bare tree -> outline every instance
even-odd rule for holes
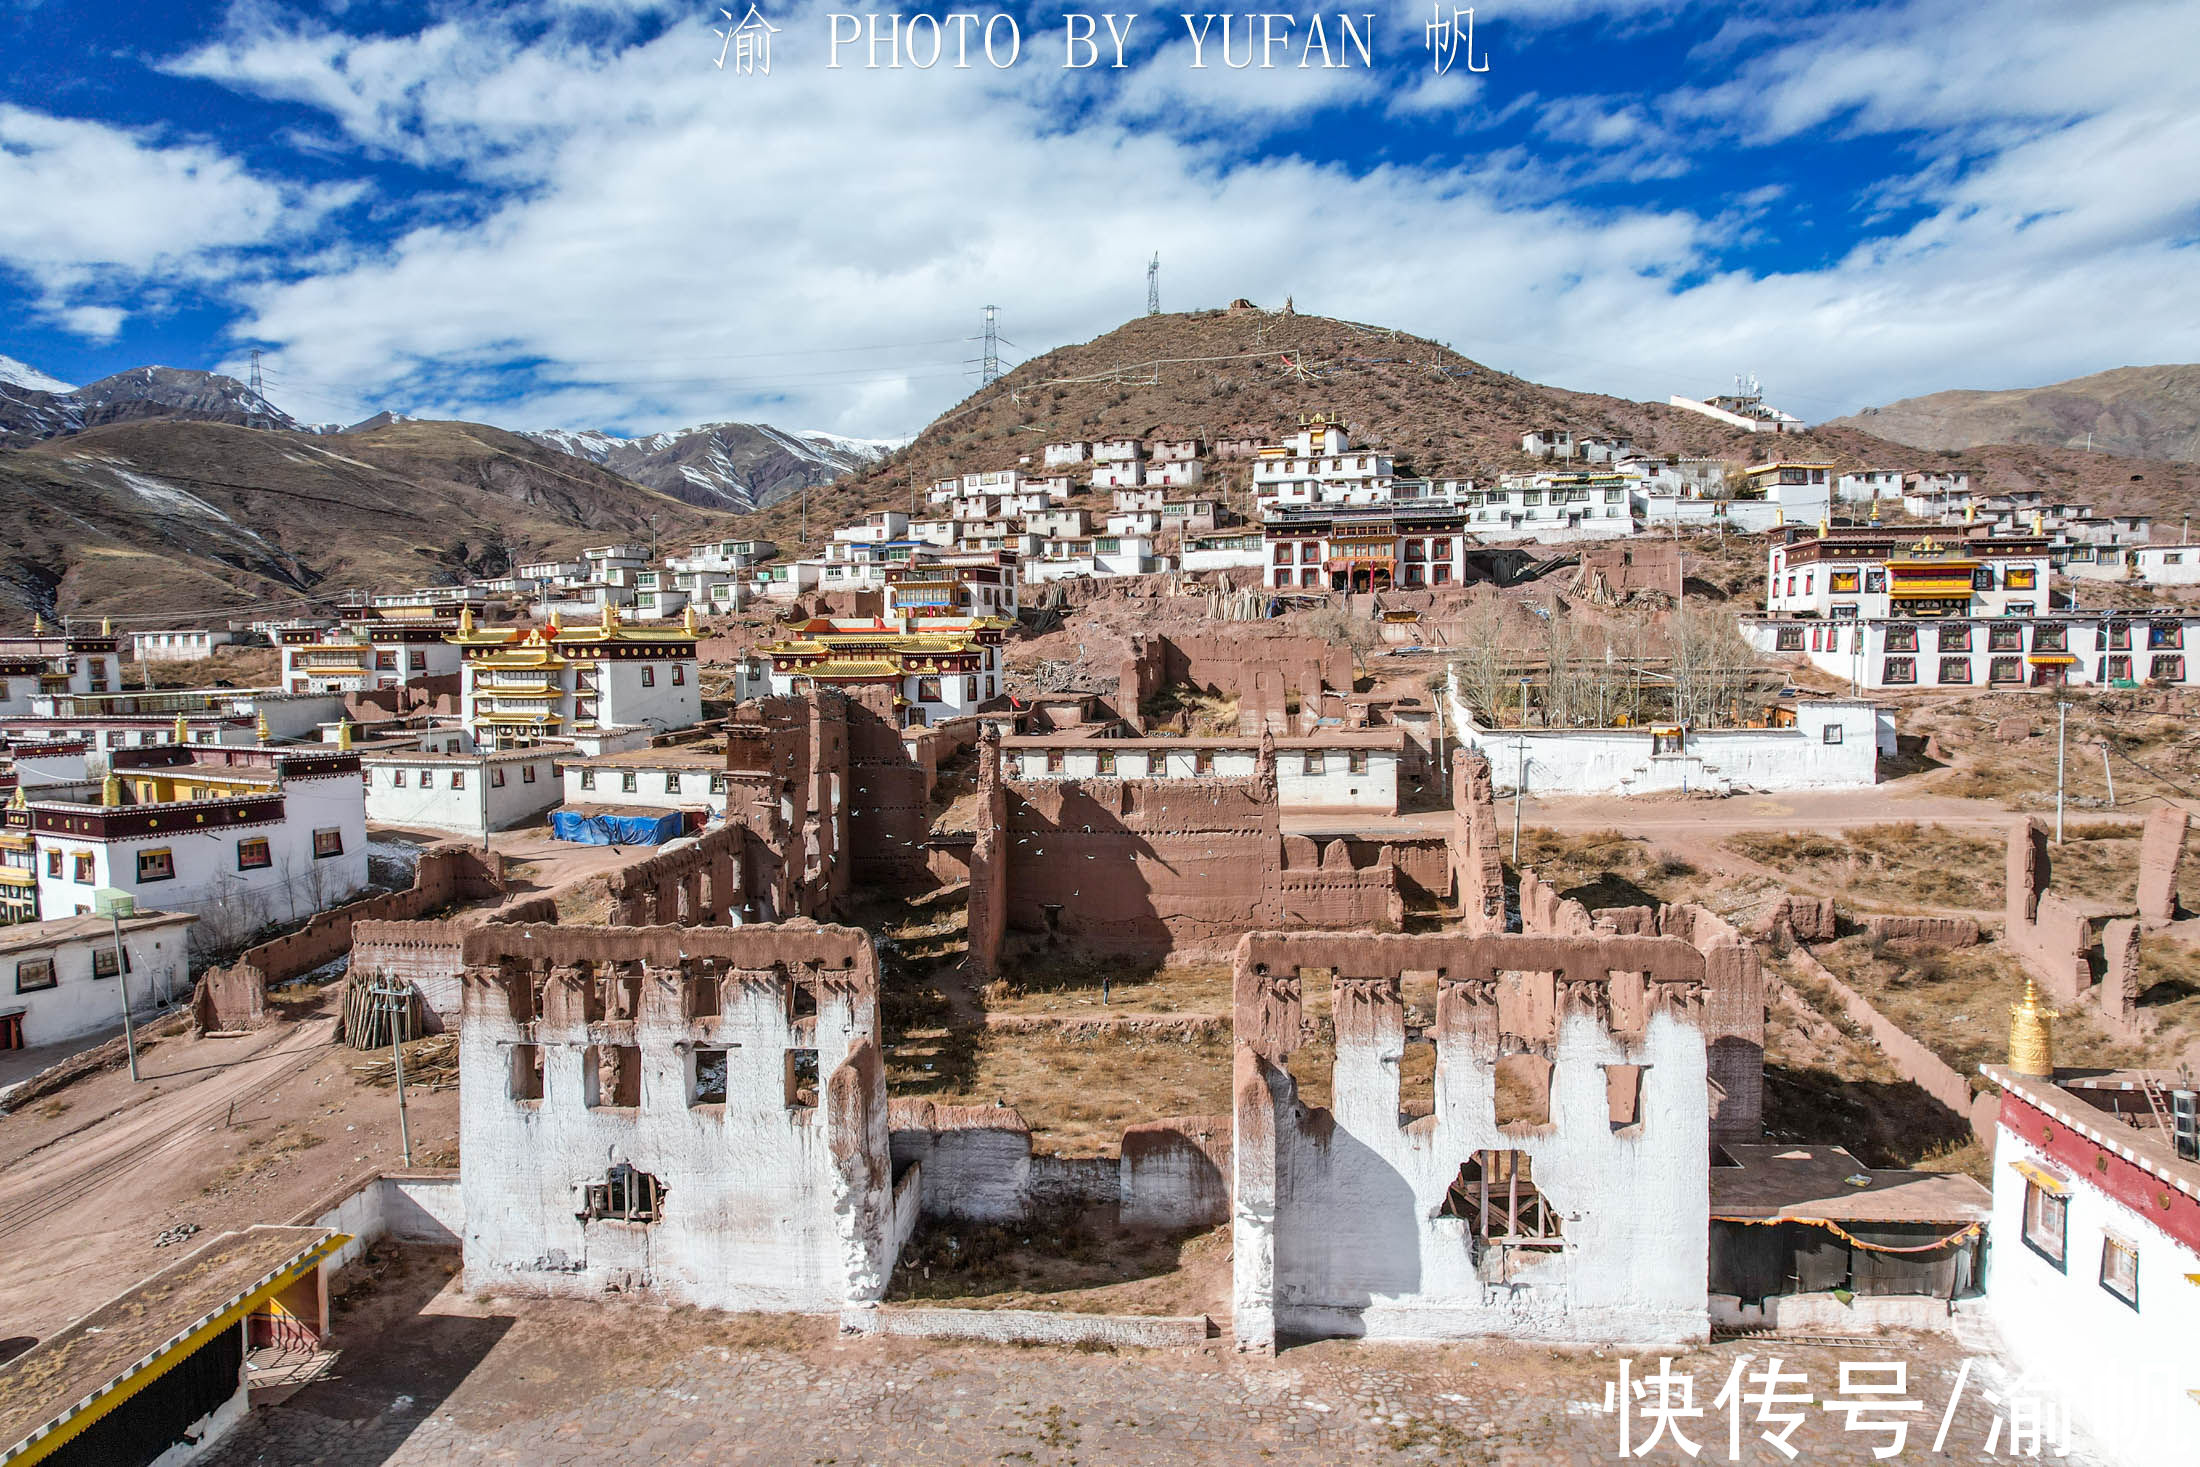
[[[1671,662],[1674,720],[1695,727],[1721,727],[1738,723],[1751,694],[1770,693],[1777,685],[1775,677],[1741,633],[1732,613],[1702,610],[1685,606],[1676,609],[1667,624],[1666,639]]]
[[[1501,720],[1503,702],[1509,686],[1511,661],[1505,646],[1505,607],[1503,602],[1493,597],[1476,600],[1463,619],[1463,641],[1450,666],[1461,695],[1487,727],[1497,727]]]
[[[1343,648],[1351,652],[1358,675],[1366,675],[1365,654],[1381,644],[1380,632],[1371,618],[1355,615],[1342,607],[1327,607],[1311,615],[1307,624],[1308,630],[1331,646]]]

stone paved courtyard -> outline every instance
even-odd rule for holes
[[[1331,1463],[1344,1460],[1505,1464],[1588,1464],[1620,1461],[1616,1419],[1599,1408],[1621,1356],[1496,1342],[1420,1347],[1329,1342],[1285,1350],[1274,1360],[1239,1357],[1221,1340],[1197,1351],[1092,1351],[841,1338],[829,1321],[716,1315],[627,1304],[468,1299],[447,1279],[452,1259],[411,1255],[389,1263],[377,1286],[337,1317],[337,1374],[258,1414],[208,1460],[222,1467],[450,1463],[761,1463],[840,1467],[879,1463],[1146,1464]],[[1701,1454],[1691,1459],[1665,1439],[1635,1461],[1783,1463],[1789,1460],[1760,1439],[1755,1406],[1745,1411],[1740,1457],[1728,1454],[1727,1413],[1713,1402],[1739,1356],[1757,1370],[1774,1354],[1808,1383],[1785,1390],[1833,1395],[1841,1361],[1903,1360],[1911,1397],[1922,1402],[1897,1463],[2015,1461],[2005,1436],[1994,1456],[1984,1450],[1996,1413],[1982,1392],[2004,1384],[1986,1341],[1898,1334],[1867,1345],[1749,1341],[1678,1352],[1671,1369],[1694,1376],[1696,1416],[1678,1420]],[[1813,1402],[1792,1437],[1798,1463],[1869,1464],[1886,1435],[1855,1431]],[[1931,1446],[1964,1359],[1975,1360],[1942,1455]],[[1659,1368],[1656,1352],[1630,1357],[1636,1375]],[[2065,1461],[2110,1467],[2080,1445]],[[1638,1413],[1632,1439],[1639,1448],[1650,1428]]]

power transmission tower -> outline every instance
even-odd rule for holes
[[[1147,308],[1147,315],[1157,315],[1161,313],[1158,283],[1159,255],[1156,251],[1150,260],[1147,272],[1148,293]]]
[[[264,385],[262,371],[262,350],[254,347],[250,352],[250,376],[249,385],[255,396],[264,395]]]
[[[998,306],[988,305],[984,307],[984,332],[982,337],[972,339],[982,341],[982,356],[976,363],[981,387],[992,383],[1003,376],[999,348],[1003,345],[1014,346],[1013,342],[1008,341],[998,334]]]

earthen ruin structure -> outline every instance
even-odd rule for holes
[[[1235,955],[1234,1321],[1238,1348],[1265,1352],[1287,1337],[1449,1338],[1485,1334],[1560,1340],[1697,1340],[1707,1337],[1708,1133],[1705,954],[1679,938],[1256,933],[1243,937]],[[1309,971],[1328,977],[1336,1038],[1329,1108],[1304,1105],[1287,1062],[1306,1032],[1302,986]],[[1401,1063],[1409,1043],[1434,1042],[1433,1110],[1415,1117],[1401,1107]],[[1408,974],[1434,974],[1437,995],[1433,1028],[1409,1030],[1401,983]]]
[[[796,923],[731,927],[581,928],[487,924],[463,937],[461,1165],[468,1289],[592,1298],[620,1294],[721,1309],[818,1312],[876,1298],[883,1291],[908,1220],[897,1211],[878,1030],[878,969],[869,936],[856,929]],[[916,1176],[900,1196],[913,1210]]]

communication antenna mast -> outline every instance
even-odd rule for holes
[[[262,371],[262,350],[254,347],[250,352],[250,369],[249,386],[255,396],[264,396],[264,385]]]
[[[1147,272],[1148,295],[1147,304],[1147,315],[1157,315],[1161,313],[1158,279],[1159,263],[1159,255],[1156,251],[1150,260]]]

